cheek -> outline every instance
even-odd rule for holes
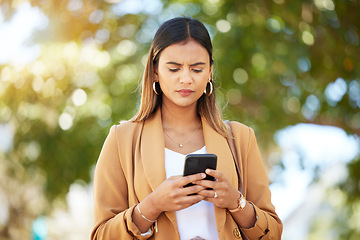
[[[204,85],[205,87],[206,85],[209,81],[210,76],[209,75],[208,73],[204,73],[202,77],[201,76],[201,81]]]
[[[207,85],[208,81],[204,81],[203,85],[202,86],[203,91],[206,90]]]
[[[158,71],[158,75],[159,79],[168,79],[172,77],[171,72],[166,68],[167,69],[161,68],[159,68]]]
[[[167,71],[161,71],[161,69],[158,73],[158,80],[161,88],[165,90],[173,85],[174,85],[174,76]]]

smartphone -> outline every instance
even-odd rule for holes
[[[217,166],[217,156],[214,154],[187,154],[185,158],[184,172],[183,176],[186,176],[199,173],[205,172],[206,169],[213,169],[215,170]],[[205,180],[210,180],[215,181],[214,177],[211,176],[206,174],[206,176]],[[195,184],[190,183],[186,185],[183,187],[187,187]]]

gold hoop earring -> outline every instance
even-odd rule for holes
[[[153,82],[153,91],[154,91],[156,95],[160,95],[161,91],[160,85],[159,82]],[[158,87],[157,84],[156,83],[158,83]]]
[[[210,80],[207,84],[205,90],[204,89],[204,94],[207,94],[205,95],[210,96],[211,95],[213,91],[213,87],[212,80]],[[209,93],[207,93],[208,83],[210,87],[208,88],[210,88]]]

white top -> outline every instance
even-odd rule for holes
[[[213,203],[206,201],[202,201],[185,209],[176,212],[176,216],[180,238],[182,240],[189,240],[193,238],[200,237],[207,240],[219,240],[218,236],[215,216],[214,207]],[[184,166],[185,160],[185,155],[181,154],[165,148],[165,162],[166,178],[177,175],[183,175]],[[192,153],[199,154],[206,154],[206,148],[205,146],[202,148]]]

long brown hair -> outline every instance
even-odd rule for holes
[[[212,52],[213,52],[211,40],[208,32],[204,25],[198,20],[188,17],[178,17],[167,21],[160,26],[155,35],[149,51],[149,53],[142,81],[142,90],[140,107],[138,113],[130,120],[134,122],[139,122],[147,119],[155,112],[162,103],[162,94],[158,95],[153,91],[154,71],[157,66],[161,52],[167,47],[178,42],[189,40],[191,38],[198,42],[208,51],[210,64],[212,67],[213,63]],[[213,86],[213,93],[210,95],[204,94],[197,100],[197,112],[200,116],[204,117],[211,127],[224,137],[227,137],[231,135],[227,125],[223,122],[220,108],[216,105],[215,91],[215,86]],[[212,82],[214,84],[213,79]]]

